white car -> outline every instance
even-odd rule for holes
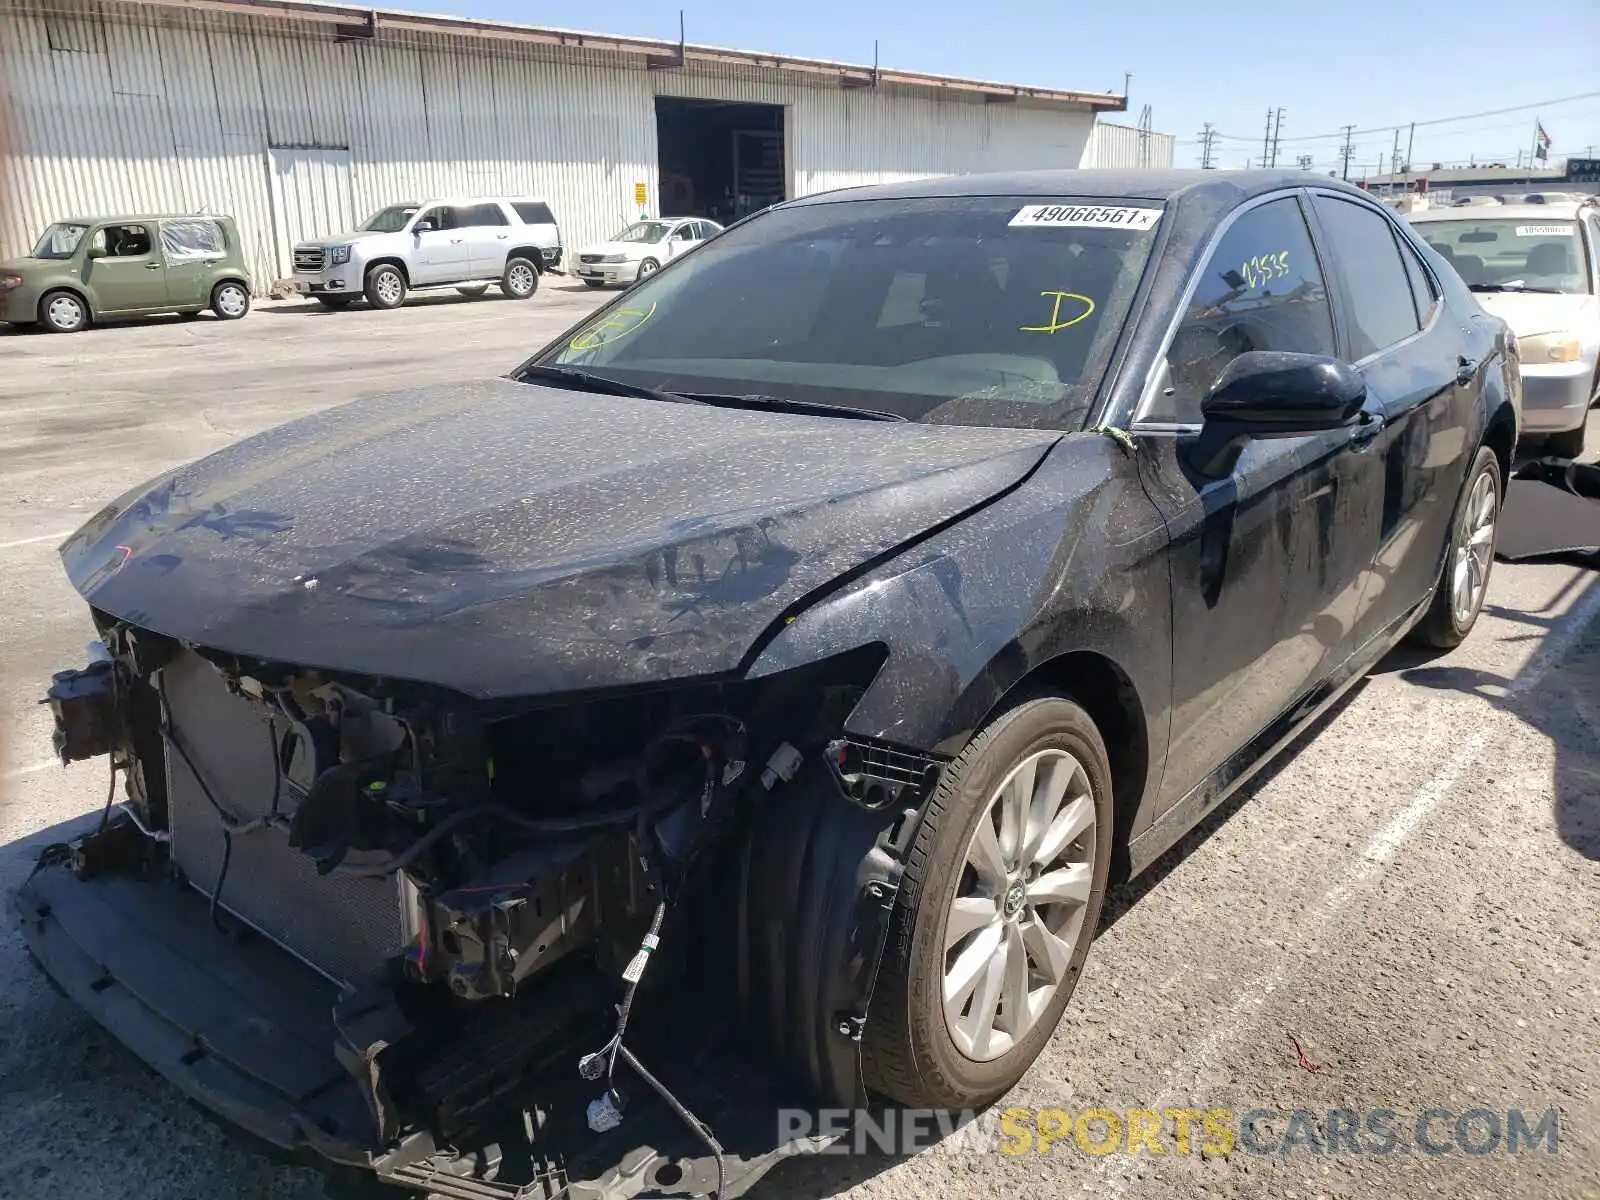
[[[364,296],[373,308],[398,308],[413,290],[452,287],[466,295],[480,295],[495,283],[509,297],[522,300],[534,295],[543,272],[559,269],[562,254],[559,228],[548,203],[538,198],[481,197],[394,204],[373,215],[359,229],[294,245],[292,287],[330,308],[343,308]]]
[[[1582,455],[1588,409],[1600,398],[1600,203],[1589,199],[1582,203],[1510,204],[1487,209],[1459,208],[1416,211],[1407,218],[1433,249],[1450,261],[1485,309],[1509,322],[1519,342],[1523,383],[1523,431],[1546,437],[1548,453],[1570,459]]]
[[[667,263],[722,231],[722,225],[702,218],[661,218],[643,220],[633,223],[609,240],[586,248],[578,255],[573,271],[590,287],[633,283],[652,274]]]

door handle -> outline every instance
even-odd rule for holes
[[[1471,383],[1476,374],[1478,363],[1464,355],[1458,355],[1456,378],[1456,384],[1464,386]]]
[[[144,268],[148,270],[160,270],[162,266],[158,263],[148,263]]]
[[[497,240],[508,240],[508,235],[502,234],[497,236],[496,234]]]
[[[1385,416],[1374,412],[1363,412],[1351,435],[1352,444],[1359,450],[1364,450],[1370,447],[1386,426]]]
[[[465,239],[451,239],[451,244],[461,244]]]

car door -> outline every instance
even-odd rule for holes
[[[1234,357],[1250,349],[1333,355],[1338,347],[1335,312],[1299,193],[1287,191],[1253,201],[1226,217],[1190,280],[1133,427],[1145,487],[1169,526],[1172,598],[1173,678],[1171,740],[1158,808],[1165,809],[1183,798],[1215,772],[1242,761],[1238,754],[1309,696],[1349,656],[1363,582],[1376,548],[1380,472],[1369,450],[1368,423],[1300,437],[1248,440],[1232,468],[1209,477],[1196,468],[1195,442],[1203,426],[1201,405],[1208,389]]]
[[[680,256],[700,243],[695,221],[685,221],[677,225],[666,240],[665,247],[669,256],[675,258]]]
[[[461,210],[445,205],[433,205],[420,212],[413,223],[414,259],[411,265],[411,282],[420,285],[455,282],[471,277],[470,249],[463,230],[459,228],[457,215]]]
[[[161,309],[168,304],[164,262],[155,250],[153,222],[104,225],[91,234],[85,272],[85,281],[91,304],[97,313],[132,313]]]
[[[1467,445],[1479,396],[1481,360],[1490,352],[1489,338],[1466,320],[1446,313],[1436,283],[1403,230],[1381,207],[1352,197],[1318,191],[1311,201],[1320,237],[1334,266],[1347,356],[1361,371],[1372,403],[1385,422],[1372,451],[1383,465],[1383,488],[1379,541],[1361,602],[1357,636],[1361,643],[1380,635],[1417,605],[1438,579],[1451,522],[1474,445]]]
[[[216,221],[202,218],[166,219],[159,224],[160,251],[165,268],[166,298],[176,308],[201,307],[209,302],[212,267],[226,257],[226,243],[221,227]]]
[[[486,202],[462,209],[463,232],[466,236],[473,277],[483,279],[499,279],[504,273],[511,236],[511,222],[498,203]]]

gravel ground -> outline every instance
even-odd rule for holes
[[[828,1157],[785,1163],[757,1189],[762,1200],[943,1196],[1600,1197],[1600,603],[1600,579],[1569,567],[1499,565],[1480,627],[1462,649],[1434,659],[1398,652],[1283,759],[1140,879],[1119,891],[1059,1036],[1003,1107],[1281,1110],[1262,1136],[1282,1137],[1289,1109],[1311,1110],[1320,1139],[1327,1109],[1394,1109],[1402,1133],[1427,1108],[1559,1111],[1557,1153],[1367,1153],[1085,1154],[1068,1136],[1049,1153]],[[51,670],[77,662],[91,629],[53,556],[53,544],[103,502],[166,466],[365,390],[500,373],[602,298],[564,281],[550,281],[532,302],[425,300],[400,311],[327,314],[294,303],[265,305],[243,323],[153,322],[68,336],[0,335],[0,826],[0,891],[15,887],[50,828],[103,802],[104,774],[93,764],[46,769],[48,722],[34,702]],[[269,1161],[196,1112],[48,986],[5,922],[0,940],[0,1194],[18,1199],[147,1200],[334,1196],[319,1174]]]

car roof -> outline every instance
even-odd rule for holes
[[[232,220],[225,214],[199,213],[176,214],[144,213],[94,216],[80,216],[61,218],[55,223],[68,224],[89,225],[113,223],[135,223],[155,221],[197,220],[213,220],[217,221]]]
[[[1586,204],[1564,203],[1477,205],[1419,210],[1405,215],[1418,223],[1431,221],[1520,219],[1547,222],[1558,220],[1575,220]],[[1484,209],[1493,209],[1488,214]]]
[[[1346,182],[1297,170],[1231,170],[1167,169],[1163,170],[1065,169],[946,176],[894,183],[858,186],[814,195],[792,202],[797,205],[852,199],[951,198],[994,196],[1170,201],[1180,195],[1203,194],[1240,199],[1288,187],[1328,187],[1360,195],[1369,195]]]

